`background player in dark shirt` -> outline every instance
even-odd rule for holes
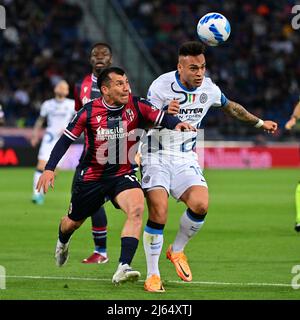
[[[57,265],[61,266],[65,264],[68,258],[68,249],[71,235],[85,220],[89,216],[93,215],[105,201],[108,197],[116,207],[122,209],[127,216],[121,235],[121,252],[119,260],[119,265],[112,279],[115,284],[129,280],[136,280],[141,274],[137,271],[133,270],[130,266],[138,245],[142,223],[142,217],[144,209],[144,196],[140,185],[134,173],[129,157],[132,146],[137,143],[128,137],[138,128],[146,128],[147,124],[158,125],[171,129],[184,130],[195,130],[191,125],[182,122],[177,118],[154,108],[150,103],[143,99],[131,96],[128,80],[123,70],[119,68],[108,68],[103,71],[98,78],[98,85],[101,90],[102,97],[88,103],[77,113],[54,148],[44,171],[37,185],[38,190],[48,191],[49,185],[54,187],[54,171],[57,164],[72,142],[78,138],[83,131],[85,131],[85,152],[79,164],[80,173],[75,182],[68,215],[64,216],[61,221],[55,256]],[[110,152],[115,156],[115,161],[105,161],[110,158]],[[127,161],[121,161],[125,155]]]
[[[108,44],[100,42],[93,45],[90,52],[90,56],[89,60],[92,67],[92,73],[86,75],[80,82],[76,83],[74,91],[75,107],[76,111],[80,110],[84,105],[92,100],[100,97],[101,95],[100,91],[97,85],[97,79],[103,68],[111,66],[112,60],[112,49]],[[105,263],[108,261],[107,250],[107,217],[103,205],[95,214],[91,216],[92,228],[92,233],[95,246],[94,251],[88,258],[83,259],[82,263]],[[78,173],[78,169],[77,167],[73,180],[74,182]]]

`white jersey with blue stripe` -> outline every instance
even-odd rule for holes
[[[182,121],[187,122],[194,126],[195,128],[200,129],[201,123],[202,120],[207,113],[210,107],[221,107],[226,105],[228,101],[217,85],[208,77],[204,77],[201,86],[191,89],[186,88],[180,81],[178,71],[173,71],[164,74],[157,78],[150,86],[147,97],[150,102],[158,109],[167,110],[169,103],[175,99],[179,101],[180,107],[180,111],[176,116]],[[191,151],[195,143],[187,143],[190,142],[195,142],[197,134],[196,132],[181,132],[165,129],[160,129],[156,128],[150,130],[147,137],[151,137],[151,140],[160,140],[159,147],[161,152],[165,154],[176,154]],[[143,146],[142,151],[143,154],[148,151]],[[150,151],[155,151],[152,147]]]

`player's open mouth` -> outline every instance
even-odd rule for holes
[[[94,65],[97,67],[103,67],[104,65],[104,63],[100,62],[99,62]]]

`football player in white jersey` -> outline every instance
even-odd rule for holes
[[[197,154],[192,150],[195,139],[192,132],[171,132],[166,129],[153,128],[148,134],[148,143],[144,143],[142,147],[142,186],[146,193],[149,215],[144,231],[143,240],[147,264],[147,278],[144,285],[145,291],[156,292],[164,292],[160,275],[158,263],[163,244],[163,230],[167,220],[168,202],[169,194],[186,204],[187,208],[181,217],[179,229],[174,241],[167,250],[167,257],[174,265],[178,276],[184,281],[192,281],[192,273],[184,253],[184,249],[189,240],[202,228],[208,209],[208,201],[209,197],[207,185],[200,166],[197,160]],[[200,128],[201,121],[210,107],[217,107],[234,118],[273,134],[277,129],[277,124],[272,121],[264,121],[249,112],[239,104],[226,98],[217,85],[212,82],[210,78],[205,76],[206,66],[204,51],[204,46],[199,42],[190,41],[183,44],[179,50],[177,70],[163,74],[152,83],[149,89],[148,98],[155,107],[166,110],[183,121],[187,121],[195,127]]]
[[[67,82],[61,79],[54,88],[54,98],[47,100],[42,104],[39,117],[35,123],[31,140],[31,144],[34,148],[38,144],[40,139],[39,134],[44,123],[47,119],[47,125],[39,151],[38,156],[38,161],[33,179],[33,192],[32,199],[33,203],[40,204],[44,204],[44,193],[36,191],[36,185],[38,180],[41,175],[48,160],[51,152],[54,146],[75,113],[74,108],[74,100],[67,98],[69,91],[69,86]]]

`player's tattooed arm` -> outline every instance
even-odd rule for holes
[[[256,125],[259,120],[259,118],[249,112],[241,105],[233,101],[228,100],[228,101],[227,105],[222,108],[223,111],[232,117],[244,122],[245,122],[251,125]]]

